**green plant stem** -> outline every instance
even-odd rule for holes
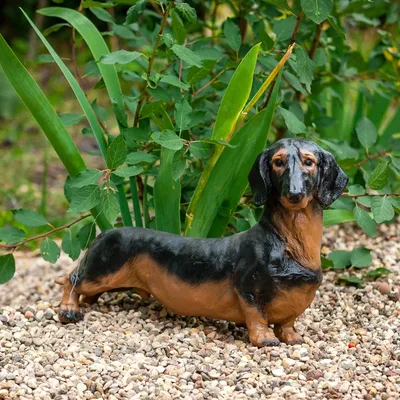
[[[294,29],[290,40],[289,47],[292,46],[295,42],[296,36],[302,19],[304,15],[304,13],[302,10],[297,17],[297,19],[296,24]]]
[[[225,68],[221,71],[215,76],[207,83],[202,87],[192,94],[192,97],[194,97],[198,95],[204,90],[212,84],[224,73],[229,69],[227,68]]]
[[[119,202],[121,210],[122,219],[124,226],[133,226],[133,224],[129,208],[125,191],[122,184],[118,185],[117,184]]]
[[[357,199],[359,197],[382,197],[389,196],[396,197],[400,197],[400,194],[398,193],[377,194],[366,194],[352,195],[348,193],[344,193],[340,196],[344,197]]]
[[[41,213],[45,216],[47,215],[47,196],[48,190],[47,186],[48,182],[48,152],[47,143],[44,144],[43,163],[43,170],[42,185],[41,202],[40,209]]]
[[[146,175],[144,179],[143,196],[143,207],[144,223],[144,227],[147,228],[148,228],[150,219],[148,208],[148,190],[147,186],[148,182],[148,176]]]
[[[390,151],[384,150],[386,151],[382,151],[373,155],[367,155],[367,157],[361,161],[355,164],[356,167],[360,167],[364,164],[370,160],[378,158],[384,156],[390,155]]]
[[[72,221],[66,224],[59,227],[57,227],[47,232],[26,239],[20,242],[13,244],[9,245],[0,243],[0,248],[11,249],[15,249],[23,245],[28,242],[39,239],[49,236],[54,233],[61,230],[66,229],[86,218],[92,215],[88,213],[88,214],[83,215],[75,220]]]
[[[150,78],[153,66],[154,61],[156,56],[158,47],[160,43],[163,32],[165,28],[168,16],[171,9],[174,3],[172,0],[168,5],[165,11],[157,38],[153,51],[150,57],[148,66],[147,71],[147,82]],[[141,93],[135,113],[133,127],[137,126],[140,118],[141,107],[142,107],[145,97],[146,93],[146,89],[148,86],[148,82],[142,89]]]
[[[133,209],[134,213],[135,225],[137,227],[143,227],[143,223],[141,215],[141,210],[140,206],[138,193],[136,180],[135,177],[130,177],[130,184],[132,196]]]

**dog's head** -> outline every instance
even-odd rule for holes
[[[304,209],[314,197],[323,207],[327,207],[337,199],[347,185],[348,179],[331,154],[321,148],[313,142],[305,139],[283,139],[278,141],[258,156],[248,177],[253,192],[255,205],[260,206],[266,203],[269,194],[273,194],[283,207],[293,210]]]

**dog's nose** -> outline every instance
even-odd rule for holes
[[[287,197],[288,197],[288,199],[291,203],[296,204],[300,202],[304,197],[305,196],[304,193],[300,193],[301,192],[297,193],[289,193]]]

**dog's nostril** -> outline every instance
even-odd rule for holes
[[[291,203],[295,204],[300,202],[304,197],[304,194],[302,193],[289,193],[288,195],[288,199]]]

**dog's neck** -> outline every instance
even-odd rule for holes
[[[299,210],[290,210],[284,207],[277,201],[272,202],[266,207],[263,218],[267,218],[277,231],[279,235],[285,243],[287,252],[295,261],[299,262],[303,266],[315,270],[321,268],[320,253],[323,226],[322,219],[322,207],[313,199],[306,208]]]

